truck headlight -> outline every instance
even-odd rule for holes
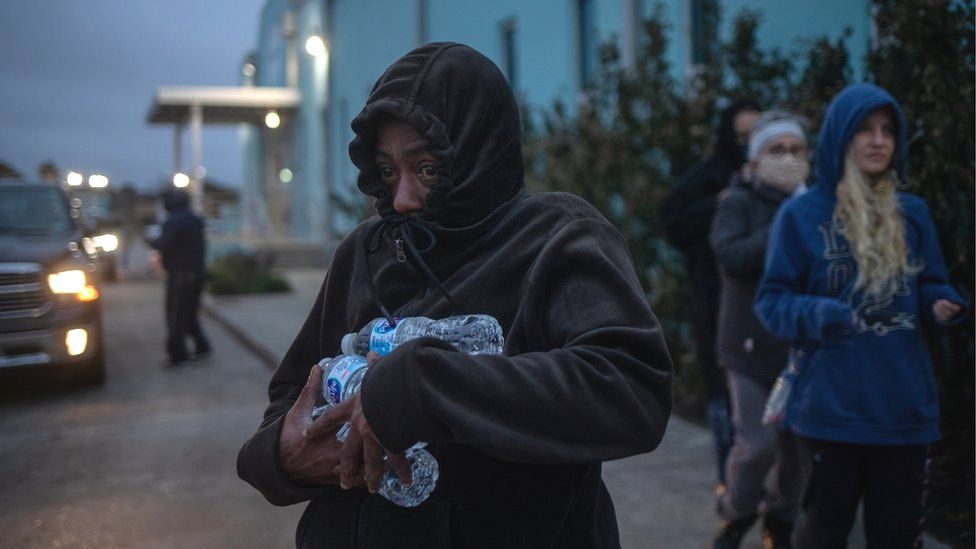
[[[52,291],[57,294],[77,294],[85,289],[87,280],[84,272],[80,270],[67,270],[48,275],[48,283]]]
[[[119,244],[119,238],[114,234],[108,233],[103,235],[95,236],[93,240],[96,246],[107,252],[111,252],[117,249]]]

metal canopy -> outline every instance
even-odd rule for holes
[[[192,108],[196,107],[202,111],[202,122],[208,124],[263,123],[264,117],[270,109],[281,113],[296,109],[300,101],[299,91],[295,88],[281,87],[164,87],[158,89],[148,116],[148,122],[152,124],[184,124],[190,121]]]

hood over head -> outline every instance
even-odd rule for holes
[[[721,111],[719,124],[716,131],[713,156],[720,163],[725,179],[746,162],[746,156],[741,145],[736,141],[734,122],[736,115],[743,111],[753,110],[758,113],[761,109],[756,101],[749,99],[738,99]]]
[[[817,188],[831,197],[835,196],[837,186],[843,174],[846,155],[850,142],[863,121],[876,110],[887,107],[892,111],[896,127],[895,148],[892,163],[899,177],[904,178],[907,154],[907,128],[904,113],[895,99],[885,90],[873,84],[863,83],[847,86],[835,96],[827,110],[819,135],[816,157]]]
[[[363,193],[375,197],[377,211],[382,218],[395,217],[390,190],[379,176],[374,161],[376,133],[379,121],[388,116],[400,118],[414,127],[429,143],[431,155],[438,159],[437,180],[428,191],[424,210],[417,215],[428,224],[454,228],[474,225],[524,189],[521,127],[517,103],[508,81],[491,60],[468,46],[454,43],[431,43],[411,51],[392,64],[376,82],[363,109],[351,124],[356,136],[349,146],[350,158],[359,169],[358,186]]]
[[[181,189],[172,189],[165,192],[162,197],[164,207],[167,212],[172,212],[181,209],[188,208],[190,203],[190,197],[188,193]]]

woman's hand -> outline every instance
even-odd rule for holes
[[[938,299],[933,305],[933,312],[937,321],[942,324],[946,324],[950,322],[962,311],[963,307],[958,304],[945,299]]]
[[[346,439],[341,448],[341,462],[338,469],[340,476],[340,486],[344,489],[363,486],[363,480],[371,493],[376,493],[382,476],[387,469],[397,470],[402,482],[411,483],[410,465],[404,456],[385,450],[377,439],[364,414],[359,392],[347,400],[332,408],[312,423],[305,431],[305,438],[311,442],[324,437],[334,438],[335,431],[345,422],[349,422],[350,426]],[[371,365],[379,356],[371,352],[368,358]]]
[[[342,444],[335,436],[336,429],[314,438],[308,438],[303,433],[312,423],[312,410],[322,386],[322,371],[320,367],[313,366],[305,387],[285,417],[279,439],[279,461],[284,472],[294,483],[314,485],[334,485],[338,483]]]

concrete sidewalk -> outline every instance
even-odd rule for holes
[[[614,499],[623,548],[707,548],[719,522],[714,511],[714,469],[710,436],[708,430],[681,418],[672,415],[664,441],[654,452],[606,463],[603,477]],[[293,270],[285,273],[293,288],[291,293],[225,297],[206,296],[204,310],[229,330],[270,368],[275,368],[296,336],[313,304],[324,275],[321,270]],[[850,548],[864,547],[863,533],[857,524],[850,540]],[[762,546],[755,528],[742,544],[743,549]],[[946,547],[926,537],[926,547],[935,548]]]

